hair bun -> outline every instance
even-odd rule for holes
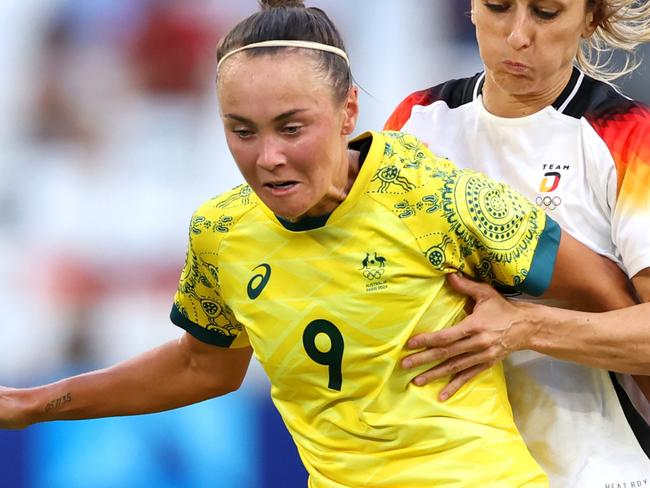
[[[305,6],[303,0],[259,0],[259,3],[263,11],[275,8],[287,7],[287,8],[291,7],[304,8]]]

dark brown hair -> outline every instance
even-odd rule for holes
[[[313,7],[307,8],[301,0],[264,0],[260,2],[261,10],[240,22],[222,39],[217,48],[217,61],[230,52],[241,47],[254,43],[273,40],[296,40],[316,42],[336,47],[345,52],[344,42],[335,25],[323,10]],[[341,56],[329,52],[314,50],[310,53],[317,61],[317,67],[332,85],[335,99],[341,101],[345,99],[352,84],[352,77],[348,64]],[[245,51],[248,56],[267,54],[282,49],[289,49],[284,47],[264,47]]]

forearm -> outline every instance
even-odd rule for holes
[[[226,393],[232,389],[210,379],[210,372],[202,371],[195,359],[182,344],[181,338],[111,367],[72,377],[45,386],[13,391],[14,399],[23,418],[21,424],[26,425],[41,421],[82,419],[150,413],[176,408]]]
[[[510,335],[526,338],[526,342],[517,349],[529,349],[561,359],[589,366],[607,369],[619,372],[644,375],[650,375],[650,303],[643,304],[614,311],[599,313],[580,312],[530,304],[520,303],[516,305],[523,311],[526,318],[512,325]]]

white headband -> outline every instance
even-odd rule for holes
[[[217,65],[217,72],[223,62],[229,57],[237,53],[248,49],[264,47],[294,47],[325,51],[335,54],[343,58],[348,66],[350,65],[348,57],[344,51],[336,47],[329,45],[311,41],[289,40],[272,40],[249,44],[233,50],[229,52],[221,58]]]

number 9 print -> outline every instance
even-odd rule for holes
[[[317,363],[323,365],[328,366],[329,379],[328,384],[329,389],[340,391],[342,386],[342,360],[344,348],[344,342],[342,334],[334,324],[326,320],[321,319],[317,319],[308,324],[303,334],[303,342],[304,348],[308,356]],[[321,332],[329,337],[331,346],[328,352],[321,352],[316,345],[316,338]]]

